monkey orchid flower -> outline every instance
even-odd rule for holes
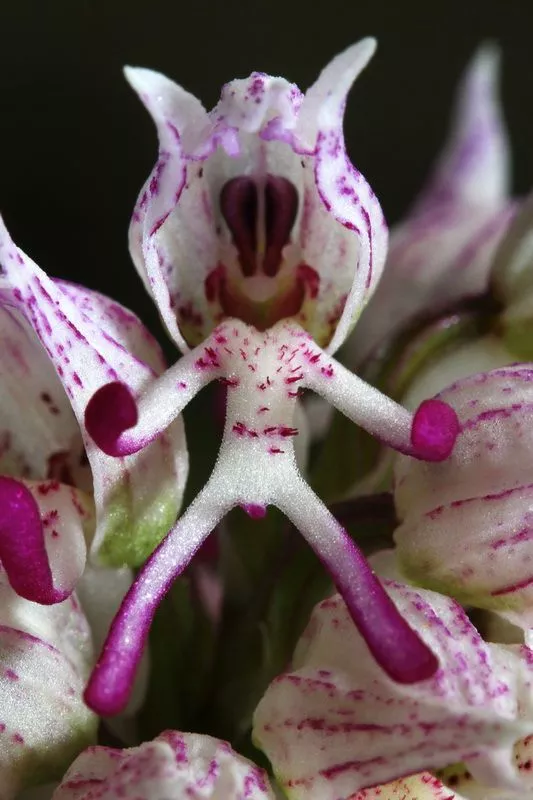
[[[141,571],[114,622],[85,696],[90,706],[109,716],[123,707],[157,604],[226,511],[240,504],[252,517],[264,515],[269,503],[281,509],[307,539],[332,576],[376,659],[395,680],[408,683],[426,678],[438,668],[434,656],[399,615],[358,549],[301,477],[294,456],[296,402],[303,387],[314,390],[389,445],[416,458],[439,461],[451,454],[457,431],[456,415],[444,402],[423,403],[414,416],[343,368],[330,354],[340,346],[374,288],[385,262],[387,233],[376,195],[347,158],[341,126],[348,88],[374,52],[374,41],[365,40],[334,59],[304,97],[294,85],[259,73],[224,86],[219,104],[208,114],[193,96],[161,75],[142,69],[127,69],[127,76],[156,121],[160,142],[159,159],[141,194],[132,218],[131,245],[133,260],[183,356],[171,369],[140,392],[123,380],[113,380],[94,394],[86,408],[85,425],[96,444],[110,456],[125,457],[155,442],[202,386],[217,378],[228,386],[226,422],[219,457],[209,481]]]
[[[356,367],[408,322],[423,314],[434,314],[461,300],[478,295],[488,289],[489,272],[494,252],[514,213],[514,204],[509,196],[509,143],[498,94],[499,54],[494,47],[486,45],[480,49],[471,62],[459,87],[454,117],[448,141],[425,188],[407,217],[392,230],[387,262],[383,277],[354,334],[346,344],[346,361]]]
[[[166,800],[181,800],[185,797],[200,800],[220,798],[227,800],[275,800],[265,772],[237,753],[225,742],[206,735],[183,733],[168,730],[152,741],[135,748],[120,750],[104,747],[91,747],[77,758],[54,793],[52,800],[90,800],[97,797],[109,800],[151,800],[156,797]]]
[[[439,669],[429,680],[410,686],[396,684],[376,666],[351,620],[344,602],[338,595],[319,603],[295,651],[291,671],[275,679],[258,705],[254,718],[254,739],[270,758],[278,782],[292,800],[341,800],[371,798],[438,797],[451,800],[453,793],[387,793],[387,786],[380,786],[381,792],[360,791],[426,770],[438,770],[462,761],[469,775],[483,787],[495,787],[495,797],[525,797],[532,784],[528,770],[520,767],[527,736],[533,732],[533,651],[526,647],[508,648],[484,642],[462,608],[451,598],[385,580],[384,585],[394,603],[439,658]],[[414,781],[414,788],[421,789],[422,781]],[[441,789],[436,780],[432,788]]]

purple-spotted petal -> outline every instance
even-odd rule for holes
[[[442,767],[462,760],[477,779],[490,778],[486,783],[519,789],[522,781],[513,763],[513,744],[531,728],[532,653],[524,647],[517,653],[484,643],[460,606],[449,598],[393,583],[384,584],[399,610],[439,658],[440,667],[433,678],[407,687],[393,682],[378,668],[351,621],[345,605],[338,596],[319,603],[296,650],[291,672],[276,678],[261,701],[254,716],[254,739],[271,760],[277,779],[292,798],[345,800],[364,787],[385,783],[407,774]]]
[[[31,479],[55,478],[85,490],[91,490],[92,481],[79,428],[67,396],[49,361],[48,356],[22,318],[12,309],[2,306],[2,288],[6,287],[5,279],[0,276],[0,339],[2,343],[0,350],[0,474]]]
[[[429,772],[425,772],[410,776],[382,785],[362,790],[354,795],[350,800],[463,800],[463,796],[452,790]]]
[[[84,705],[81,695],[83,684],[92,663],[93,653],[90,633],[86,620],[74,595],[63,602],[52,606],[41,606],[18,597],[8,583],[5,573],[0,566],[0,797],[10,800],[23,788],[57,778],[77,754],[95,739],[97,719]]]
[[[224,85],[218,105],[207,114],[197,100],[160,74],[143,69],[128,68],[125,74],[156,122],[159,139],[159,158],[139,197],[130,228],[130,248],[134,261],[176,344],[185,352],[190,344],[198,344],[225,317],[237,317],[264,330],[285,317],[295,317],[322,344],[329,344],[330,352],[340,346],[378,281],[385,257],[387,234],[380,207],[368,184],[347,158],[342,129],[344,107],[349,87],[374,53],[374,40],[364,40],[334,59],[305,96],[292,83],[260,73]]]
[[[51,604],[61,602],[72,592],[84,569],[86,556],[86,538],[94,523],[92,504],[78,491],[54,481],[33,483],[0,476],[0,561],[14,590],[22,597],[41,604]]]
[[[96,797],[108,800],[152,800],[157,797],[166,800],[181,800],[186,797],[192,800],[206,800],[220,798],[226,800],[275,800],[265,772],[235,752],[226,742],[203,735],[166,731],[152,741],[128,750],[115,750],[104,747],[92,747],[82,753],[70,768],[53,796],[53,800],[91,800]]]
[[[407,217],[391,233],[390,248],[383,277],[349,344],[351,358],[354,364],[360,363],[381,343],[417,315],[436,312],[459,300],[487,290],[489,270],[494,252],[515,211],[508,198],[509,170],[508,141],[498,96],[499,54],[491,47],[484,46],[475,56],[459,88],[455,114],[448,142],[427,185]]]
[[[92,548],[93,555],[108,564],[141,563],[166,532],[178,513],[187,471],[187,458],[182,421],[178,418],[158,440],[140,454],[122,459],[109,458],[86,436],[84,419],[85,407],[96,390],[111,381],[124,380],[134,393],[146,387],[163,367],[160,351],[142,325],[132,314],[106,298],[77,286],[53,281],[15,246],[3,225],[0,234],[0,261],[4,269],[0,297],[3,306],[33,332],[37,348],[44,348],[67,394],[83,434],[93,476],[98,525]]]
[[[533,485],[530,479],[533,442],[533,364],[518,364],[463,378],[441,392],[438,397],[451,405],[459,417],[460,431],[453,454],[444,464],[418,466],[417,462],[403,458],[397,459],[395,494],[398,515],[402,523],[395,533],[400,565],[410,579],[422,585],[457,597],[461,602],[497,611],[525,628],[533,626]]]

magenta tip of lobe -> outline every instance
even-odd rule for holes
[[[117,444],[117,440],[124,431],[136,425],[138,418],[137,406],[130,389],[123,383],[117,381],[106,384],[96,391],[87,405],[85,412],[85,423],[88,433],[103,452],[111,456],[117,456],[122,454]]]
[[[413,455],[424,460],[438,462],[447,459],[451,453],[460,430],[459,420],[453,408],[443,401],[436,399],[428,399],[421,403],[414,416],[411,433],[411,442],[414,449]]]
[[[393,661],[380,664],[387,673],[391,679],[400,684],[407,685],[418,683],[431,678],[435,674],[439,667],[439,661],[432,651],[419,639],[419,646],[413,649],[409,648],[405,654],[407,657],[399,664]]]
[[[122,675],[119,679],[116,674],[111,674],[97,664],[90,677],[83,695],[85,704],[93,711],[100,716],[109,717],[117,715],[123,711],[128,702],[132,687],[132,682]]]
[[[0,521],[0,559],[5,570],[10,584],[19,596],[42,605],[51,605],[61,602],[67,598],[71,592],[54,588],[53,578],[44,541],[44,536],[39,507],[31,492],[21,481],[5,476],[0,478],[0,506],[2,510]]]

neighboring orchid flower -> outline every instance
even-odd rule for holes
[[[274,680],[256,710],[254,720],[254,739],[270,758],[279,783],[292,799],[337,800],[358,797],[357,791],[424,770],[441,768],[462,760],[472,776],[482,784],[519,791],[532,786],[530,775],[518,771],[514,753],[515,742],[533,732],[533,652],[524,646],[515,650],[484,642],[458,603],[443,596],[386,581],[384,586],[404,616],[439,658],[440,668],[431,679],[410,687],[396,684],[379,669],[352,623],[347,609],[339,595],[322,602],[316,608],[296,650],[291,672]]]
[[[525,629],[533,627],[533,510],[531,473],[533,444],[533,364],[518,364],[462,379],[441,392],[439,396],[455,408],[461,423],[461,431],[452,457],[447,464],[418,469],[416,463],[397,459],[395,496],[399,519],[403,522],[395,533],[399,562],[407,577],[419,584],[452,595],[464,603],[493,610]]]
[[[400,328],[417,316],[437,313],[457,301],[483,293],[488,287],[488,273],[493,253],[513,214],[513,205],[509,199],[509,147],[498,95],[499,53],[493,48],[485,45],[475,56],[460,86],[454,120],[449,140],[430,180],[408,217],[392,231],[390,248],[383,277],[346,348],[346,362],[359,366],[383,341],[393,338]]]
[[[182,421],[178,418],[164,435],[141,455],[118,459],[109,458],[84,434],[84,414],[87,403],[94,391],[111,379],[125,380],[137,392],[166,368],[160,350],[136,317],[118,304],[95,292],[61,281],[53,281],[14,245],[0,222],[0,330],[3,345],[0,357],[0,472],[41,479],[47,477],[90,488],[90,474],[84,466],[85,459],[84,444],[92,472],[97,518],[97,530],[92,543],[92,562],[115,566],[140,564],[154,548],[175,518],[179,509],[188,466]],[[40,538],[40,532],[36,529],[27,531],[35,542]],[[14,527],[11,539],[23,546]],[[9,521],[4,517],[4,536]],[[52,361],[57,377],[49,367]]]
[[[97,796],[106,800],[153,800],[157,797],[166,800],[181,800],[186,797],[192,800],[244,800],[275,800],[265,772],[232,750],[229,743],[204,735],[166,731],[152,741],[135,748],[121,751],[105,747],[92,747],[78,757],[53,795],[52,800],[91,800]]]
[[[343,368],[330,356],[344,340],[379,279],[386,254],[387,234],[380,207],[371,189],[347,158],[341,122],[348,89],[374,52],[374,41],[365,40],[334,59],[304,97],[293,84],[258,73],[224,86],[219,104],[209,115],[195,98],[159,74],[132,68],[126,73],[156,122],[160,140],[159,159],[139,199],[131,226],[132,257],[183,357],[165,375],[139,392],[120,376],[97,391],[86,409],[85,426],[99,447],[110,456],[128,456],[155,441],[203,386],[217,378],[228,386],[226,424],[219,459],[206,486],[142,570],[117,617],[85,697],[90,705],[104,714],[114,713],[123,706],[157,603],[225,513],[239,504],[253,517],[263,516],[269,503],[278,506],[301,531],[331,573],[375,657],[395,680],[408,683],[426,678],[436,670],[436,660],[399,615],[353,542],[301,477],[296,466],[294,450],[296,402],[302,388],[311,388],[389,445],[418,458],[441,461],[451,452],[456,434],[456,415],[442,402],[423,403],[413,416]]]
[[[82,691],[93,662],[93,650],[89,627],[75,596],[51,606],[43,606],[20,598],[8,583],[6,572],[0,566],[0,800],[10,800],[22,789],[60,776],[78,752],[95,740],[97,719],[86,707],[82,699]],[[50,510],[50,499],[47,491],[51,483],[32,485],[32,491],[38,503],[48,538],[59,543],[68,537],[71,528],[84,525],[86,513],[81,506],[78,520],[65,488],[60,498],[55,494],[57,509]],[[27,573],[39,567],[33,561],[26,565]]]

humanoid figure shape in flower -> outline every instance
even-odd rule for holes
[[[374,51],[374,42],[366,39],[334,59],[304,96],[293,84],[258,73],[224,86],[219,104],[208,114],[198,100],[159,74],[144,69],[127,69],[128,77],[156,122],[160,143],[159,158],[134,211],[130,239],[132,258],[183,357],[159,379],[136,385],[118,375],[101,382],[86,408],[84,427],[100,449],[110,457],[126,457],[154,444],[200,389],[215,378],[228,385],[227,417],[219,459],[207,484],[143,568],[114,623],[86,695],[90,705],[104,714],[114,713],[124,705],[149,626],[160,599],[222,517],[232,507],[239,504],[253,516],[264,514],[268,504],[277,505],[303,533],[332,575],[374,656],[397,681],[412,682],[428,677],[437,667],[435,658],[397,612],[357,548],[298,473],[294,456],[294,414],[301,389],[311,388],[392,447],[418,458],[441,461],[451,453],[457,432],[456,414],[443,402],[424,402],[414,416],[344,369],[331,355],[342,343],[377,284],[385,259],[388,236],[380,207],[370,187],[347,158],[342,131],[343,110],[349,88]],[[4,264],[13,283],[32,268],[15,248],[8,246]],[[18,302],[31,322],[33,311],[23,299]],[[43,303],[38,291],[31,303]]]

